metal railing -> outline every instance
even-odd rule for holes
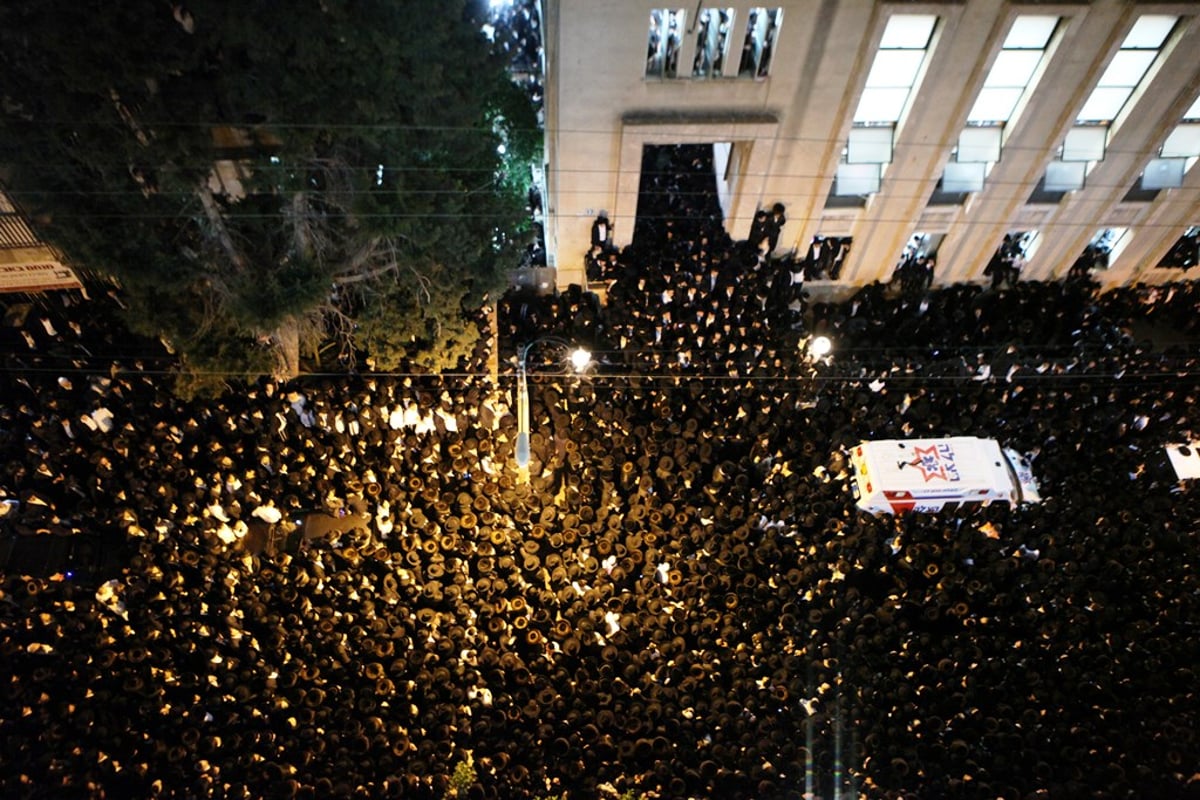
[[[10,212],[0,211],[0,249],[36,248],[44,245],[34,233],[25,220],[18,212]]]

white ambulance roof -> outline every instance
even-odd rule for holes
[[[1169,445],[1165,447],[1169,460],[1179,480],[1183,480],[1200,478],[1200,447],[1195,443]]]
[[[893,489],[924,489],[938,487],[1006,485],[1010,483],[1007,476],[1004,457],[997,441],[972,437],[953,437],[941,439],[881,440],[865,442],[858,445],[877,486]]]

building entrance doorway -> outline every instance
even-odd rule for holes
[[[706,143],[702,144],[644,145],[638,194],[637,215],[633,238],[635,248],[651,250],[669,249],[671,242],[700,240],[723,234],[724,206],[730,201],[732,179],[736,173],[736,149],[729,143]]]

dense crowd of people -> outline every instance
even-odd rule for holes
[[[1164,257],[1159,261],[1158,268],[1175,269],[1181,269],[1185,273],[1200,262],[1200,226],[1191,226],[1176,242]]]
[[[1138,336],[1148,321],[1194,336],[1198,293],[1193,283],[1098,293],[1090,283],[1021,283],[996,291],[968,285],[910,294],[871,284],[844,303],[811,303],[761,247],[729,240],[718,223],[676,223],[663,213],[662,231],[617,259],[605,306],[578,288],[552,297],[506,296],[496,309],[502,370],[497,384],[486,371],[486,347],[457,375],[363,375],[260,382],[212,400],[183,401],[171,394],[156,356],[125,349],[105,295],[46,302],[3,333],[8,360],[0,409],[0,526],[5,537],[68,537],[100,532],[129,551],[119,568],[80,564],[52,574],[7,574],[1,599],[3,797],[448,797],[467,763],[466,797],[794,798],[820,796],[1010,798],[1200,796],[1200,707],[1195,698],[1198,494],[1173,476],[1161,446],[1197,438],[1195,346],[1164,349]],[[859,513],[847,481],[845,449],[862,439],[960,435],[990,436],[1033,456],[1043,504],[890,518]],[[533,452],[528,477],[513,467],[515,347],[551,335],[588,345],[599,361],[590,377],[554,374],[560,353],[550,339],[530,351]],[[813,362],[804,345],[818,331],[837,342],[833,356]],[[309,516],[351,519],[322,537],[304,535]]]

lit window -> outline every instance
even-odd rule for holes
[[[1168,136],[1161,149],[1161,155],[1168,158],[1173,157],[1180,157],[1189,158],[1200,155],[1200,123],[1191,122],[1178,125]]]
[[[960,195],[983,190],[984,180],[1000,157],[1005,126],[1011,121],[1022,100],[1033,88],[1048,47],[1060,19],[1054,16],[1022,15],[1015,19],[968,115],[967,126],[960,135],[953,161],[947,164],[942,177],[943,191]]]
[[[942,181],[942,191],[952,194],[961,194],[982,191],[987,163],[981,162],[950,162],[945,165]]]
[[[868,195],[878,192],[885,165],[890,163],[896,129],[921,74],[938,17],[930,15],[895,15],[889,18],[870,69],[853,119],[854,123],[834,184],[833,195],[839,197]]]
[[[684,9],[655,9],[650,12],[648,47],[645,76],[656,78],[674,78],[678,73],[678,64],[684,26],[685,13]]]
[[[1156,51],[1138,50],[1123,50],[1115,55],[1098,82],[1098,87],[1120,87],[1129,88],[1136,87],[1152,63],[1156,55]]]
[[[1010,121],[1023,95],[1032,88],[1031,84],[1043,59],[1052,35],[1058,24],[1058,17],[1022,15],[1016,19],[1000,51],[968,116],[968,124],[1004,124]]]
[[[894,15],[889,20],[871,68],[854,117],[855,124],[889,123],[894,125],[900,119],[920,73],[937,18],[929,15]]]
[[[1200,121],[1200,96],[1196,100],[1184,115],[1184,121]]]
[[[999,160],[1002,146],[1001,128],[997,126],[970,126],[961,131],[956,151],[956,161],[964,163],[974,163],[991,164]]]
[[[1116,117],[1120,112],[1131,93],[1133,88],[1096,87],[1091,94],[1079,114],[1079,122],[1092,121],[1109,121]]]
[[[1021,15],[1016,18],[1006,38],[1003,46],[1006,50],[1013,49],[1021,49],[1044,50],[1047,46],[1054,31],[1058,24],[1058,17],[1052,16],[1028,15]]]
[[[1074,162],[1052,161],[1048,164],[1044,179],[1044,189],[1048,192],[1059,192],[1076,191],[1083,188],[1086,175],[1087,162]]]
[[[926,15],[895,15],[890,18],[880,43],[880,50],[899,49],[908,49],[925,50],[928,46],[937,17]]]
[[[857,163],[883,164],[891,162],[893,149],[893,128],[889,126],[878,126],[868,127],[855,127],[850,130],[848,144],[845,155],[845,161],[852,164]]]
[[[1015,86],[1023,88],[1028,85],[1041,59],[1042,51],[1036,50],[1002,50],[998,55],[997,59],[985,82],[985,86],[994,87],[998,86],[1003,87]]]
[[[783,8],[771,8],[758,7],[750,9],[747,21],[747,27],[738,69],[738,77],[764,78],[768,75],[783,14]]]
[[[1143,190],[1154,190],[1180,188],[1188,165],[1186,158],[1162,158],[1152,159],[1147,165],[1141,177],[1141,186]]]
[[[1105,126],[1079,126],[1071,129],[1065,137],[1060,158],[1064,161],[1079,161],[1086,162],[1102,160],[1106,149],[1108,130]]]
[[[881,169],[880,164],[852,164],[844,163],[838,165],[833,194],[841,196],[862,196],[877,193],[880,187]]]
[[[1157,57],[1163,44],[1175,25],[1178,17],[1162,15],[1146,15],[1139,18],[1125,38],[1091,94],[1077,115],[1077,124],[1108,124],[1119,115],[1129,98],[1144,78]]]
[[[1122,44],[1122,48],[1147,49],[1160,49],[1177,22],[1178,18],[1174,16],[1162,15],[1144,15],[1138,19]]]
[[[692,72],[693,77],[719,77],[725,74],[727,70],[726,64],[733,22],[734,11],[731,7],[724,9],[705,9],[701,11],[697,23],[697,32],[696,49]]]
[[[1023,93],[1021,88],[989,88],[985,87],[979,94],[973,107],[968,116],[968,123],[981,124],[996,121],[1006,121],[1012,114]]]
[[[915,82],[925,55],[924,50],[881,50],[876,56],[865,86],[872,88],[899,88],[910,89]]]
[[[1075,126],[1067,132],[1059,158],[1050,164],[1045,177],[1046,187],[1057,186],[1059,191],[1074,191],[1083,187],[1084,180],[1095,164],[1104,159],[1111,126],[1122,113],[1139,86],[1143,84],[1163,45],[1176,26],[1179,17],[1167,15],[1143,15],[1135,22],[1078,113]],[[1150,164],[1143,176],[1143,189],[1169,188],[1177,179],[1179,164],[1168,159],[1158,159]]]
[[[1168,135],[1160,149],[1158,158],[1150,159],[1141,176],[1141,190],[1148,191],[1163,189],[1178,188],[1182,186],[1184,176],[1200,158],[1200,96],[1185,113],[1183,119]]]
[[[910,90],[907,86],[903,88],[869,88],[865,89],[860,100],[859,109],[854,118],[854,123],[863,123],[876,122],[887,120],[897,121],[902,115]]]

